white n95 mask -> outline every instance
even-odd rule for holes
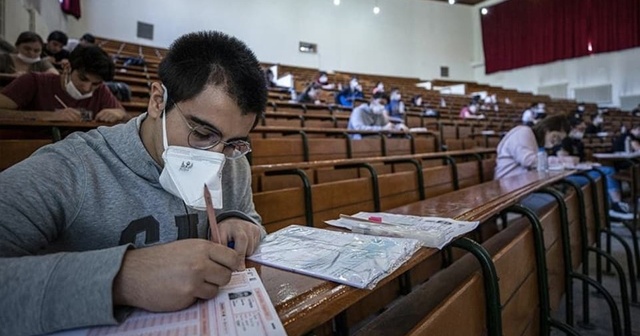
[[[221,153],[180,146],[169,146],[166,131],[166,107],[162,117],[164,151],[162,155],[164,166],[160,176],[159,181],[164,190],[182,199],[188,207],[202,211],[206,210],[206,204],[204,196],[204,185],[206,184],[209,190],[214,208],[219,209],[223,207],[222,186],[222,172],[226,157]],[[167,89],[163,86],[165,92],[164,97],[165,105],[167,102]],[[181,113],[179,110],[174,113]]]

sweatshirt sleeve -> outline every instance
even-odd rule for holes
[[[356,107],[358,108],[353,109],[349,122],[350,129],[356,130],[375,131],[379,131],[383,129],[383,126],[373,125],[369,125],[364,122],[363,117],[363,111],[361,107]]]
[[[527,127],[521,127],[513,136],[510,142],[511,148],[510,153],[514,160],[521,166],[530,169],[537,165],[537,144],[534,133]]]
[[[0,295],[2,302],[0,309],[0,335],[38,334],[85,326],[116,323],[112,301],[112,283],[120,268],[122,260],[128,246],[120,246],[99,250],[80,252],[64,252],[50,253],[63,238],[65,230],[74,223],[85,196],[86,175],[82,162],[69,145],[57,144],[42,148],[32,157],[0,173],[0,274]]]

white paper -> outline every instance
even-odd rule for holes
[[[231,280],[226,286],[220,288],[217,296],[213,299],[206,301],[200,301],[196,304],[186,309],[177,312],[165,313],[153,313],[141,310],[135,310],[121,325],[72,330],[53,334],[49,336],[106,336],[110,335],[129,336],[151,336],[178,335],[182,336],[225,335],[235,335],[246,336],[265,335],[272,336],[287,335],[284,328],[255,269],[251,268],[244,271],[233,273]]]
[[[373,288],[379,281],[398,268],[420,248],[420,243],[414,239],[381,237],[328,230],[295,225],[291,225],[267,236],[249,259],[259,263],[360,288]]]
[[[367,225],[372,229],[371,234],[387,235],[385,231],[393,236],[397,237],[414,238],[419,240],[423,246],[441,249],[455,238],[463,235],[473,230],[479,225],[479,221],[460,221],[448,218],[436,217],[428,217],[382,213],[360,212],[352,216],[364,219],[368,219],[371,217],[380,217],[384,223],[394,224],[392,225],[376,224],[372,223]],[[341,218],[340,219],[326,221],[327,224],[351,229],[352,225],[359,222]],[[387,230],[391,226],[398,226],[402,230]]]

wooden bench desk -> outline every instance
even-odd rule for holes
[[[264,266],[251,264],[257,268],[273,303],[289,335],[302,335],[319,327],[366,299],[374,297],[388,284],[393,283],[394,288],[400,276],[438,253],[437,249],[422,248],[406,263],[391,275],[384,279],[372,290],[359,289]],[[531,172],[517,177],[487,182],[483,184],[393,209],[387,212],[423,216],[434,215],[464,220],[476,220],[483,221],[494,216],[502,210],[515,203],[520,198],[544,186],[549,185],[572,173],[568,172],[540,173]]]

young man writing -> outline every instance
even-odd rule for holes
[[[26,74],[16,79],[0,92],[0,109],[15,109],[37,111],[56,111],[52,119],[59,120],[78,121],[82,119],[80,109],[92,111],[96,121],[115,122],[123,120],[126,116],[124,109],[103,82],[112,80],[115,72],[115,66],[106,53],[97,46],[77,47],[70,55],[70,66],[66,67],[61,75],[33,73]]]
[[[31,157],[0,174],[0,279],[3,304],[0,313],[0,325],[6,334],[32,334],[85,326],[117,323],[126,307],[137,307],[152,311],[175,311],[189,306],[198,300],[215,297],[218,287],[228,283],[232,271],[242,269],[245,256],[252,254],[265,232],[252,202],[250,166],[244,155],[251,150],[246,138],[266,107],[267,94],[259,65],[253,53],[237,39],[215,32],[201,32],[186,35],[175,41],[159,67],[160,83],[152,83],[147,113],[115,127],[101,127],[86,133],[76,133],[53,145],[42,148]],[[212,193],[222,245],[206,240],[209,231],[202,188],[205,184]],[[234,241],[234,249],[226,247],[227,241]]]

